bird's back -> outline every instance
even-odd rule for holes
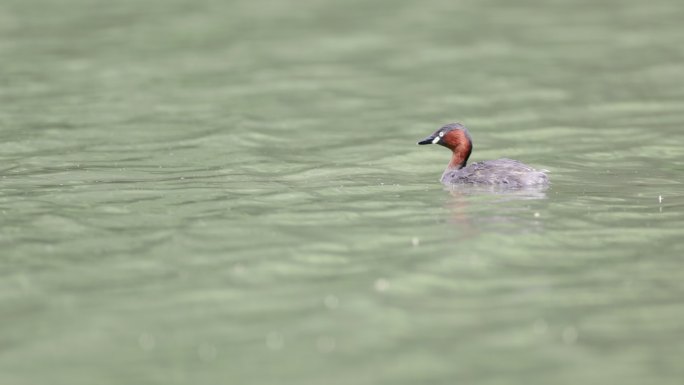
[[[460,169],[455,169],[447,170],[443,173],[441,181],[446,184],[467,184],[490,185],[496,185],[504,187],[522,187],[548,184],[548,178],[543,171],[536,170],[518,161],[505,158],[494,160],[477,162]]]

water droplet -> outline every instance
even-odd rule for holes
[[[154,349],[156,345],[156,341],[153,335],[152,335],[148,333],[141,333],[138,339],[138,341],[139,345],[142,350],[149,351]]]
[[[329,309],[336,309],[339,305],[339,300],[336,296],[332,295],[329,295],[324,298],[324,305]]]
[[[215,360],[218,354],[218,351],[214,345],[208,344],[204,343],[206,344],[201,344],[198,348],[198,354],[199,358],[203,361],[211,361]]]
[[[318,350],[323,353],[329,353],[333,351],[336,347],[336,341],[334,338],[327,336],[322,336],[317,339],[317,344],[316,342],[317,348]]]
[[[276,332],[270,332],[266,337],[266,346],[271,350],[278,350],[282,349],[284,345],[284,341],[283,337],[280,333]]]
[[[534,333],[539,334],[544,334],[548,330],[548,326],[547,322],[543,319],[542,320],[541,318],[534,321],[533,328]]]
[[[238,275],[243,274],[245,273],[245,269],[244,266],[238,263],[237,263],[232,267],[232,271],[233,273]]]
[[[565,344],[573,344],[577,341],[578,337],[578,333],[577,329],[571,326],[564,328],[562,332],[562,339]]]
[[[379,292],[383,292],[389,289],[390,284],[389,281],[383,278],[379,278],[375,281],[374,286],[375,290]]]

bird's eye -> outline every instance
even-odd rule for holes
[[[445,136],[444,135],[444,132],[440,132],[439,135],[441,137]]]

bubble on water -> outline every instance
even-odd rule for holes
[[[336,341],[334,338],[327,336],[322,336],[317,339],[316,345],[319,352],[325,353],[329,353],[333,351],[336,347]]]
[[[579,334],[576,328],[571,326],[567,326],[569,327],[564,328],[562,332],[562,339],[565,344],[573,344],[577,341]]]
[[[533,214],[535,218],[539,218],[541,214],[538,212],[536,212]]]
[[[22,290],[28,290],[32,288],[32,285],[30,280],[26,275],[22,274],[21,274],[16,277],[19,284]]]
[[[383,278],[378,278],[374,283],[374,287],[376,291],[381,292],[388,290],[390,285],[389,281]]]
[[[487,267],[485,261],[478,255],[470,255],[468,258],[469,263],[472,268],[479,269],[483,269]]]
[[[232,270],[233,273],[238,275],[243,274],[245,273],[245,269],[243,265],[241,264],[237,263],[233,265]]]
[[[336,296],[332,295],[329,295],[324,298],[323,302],[325,306],[329,309],[336,309],[339,305],[339,300]]]
[[[197,351],[199,358],[203,361],[211,361],[215,360],[218,355],[218,351],[216,347],[212,344],[204,343],[205,344],[201,344],[198,348],[198,353]]]
[[[546,321],[542,318],[535,320],[533,324],[533,329],[534,333],[538,334],[542,334],[546,333],[548,329],[548,325]]]
[[[141,349],[145,351],[149,351],[154,349],[156,345],[156,341],[154,336],[148,333],[141,333],[138,339],[138,342]]]
[[[411,241],[412,246],[415,247],[419,246],[420,244],[420,239],[417,237],[413,237]]]
[[[279,350],[283,348],[284,346],[284,340],[283,335],[279,333],[274,331],[267,334],[266,339],[266,346],[271,350]]]

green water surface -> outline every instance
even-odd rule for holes
[[[289,0],[117,0],[1,0],[0,11],[0,385],[225,384],[411,384],[681,384],[684,373],[684,8],[680,0],[563,1],[451,0]],[[510,157],[549,171],[553,186],[547,190],[506,193],[467,189],[447,191],[438,182],[449,153],[438,146],[415,146],[415,142],[451,120],[468,125],[476,145],[471,160]]]

